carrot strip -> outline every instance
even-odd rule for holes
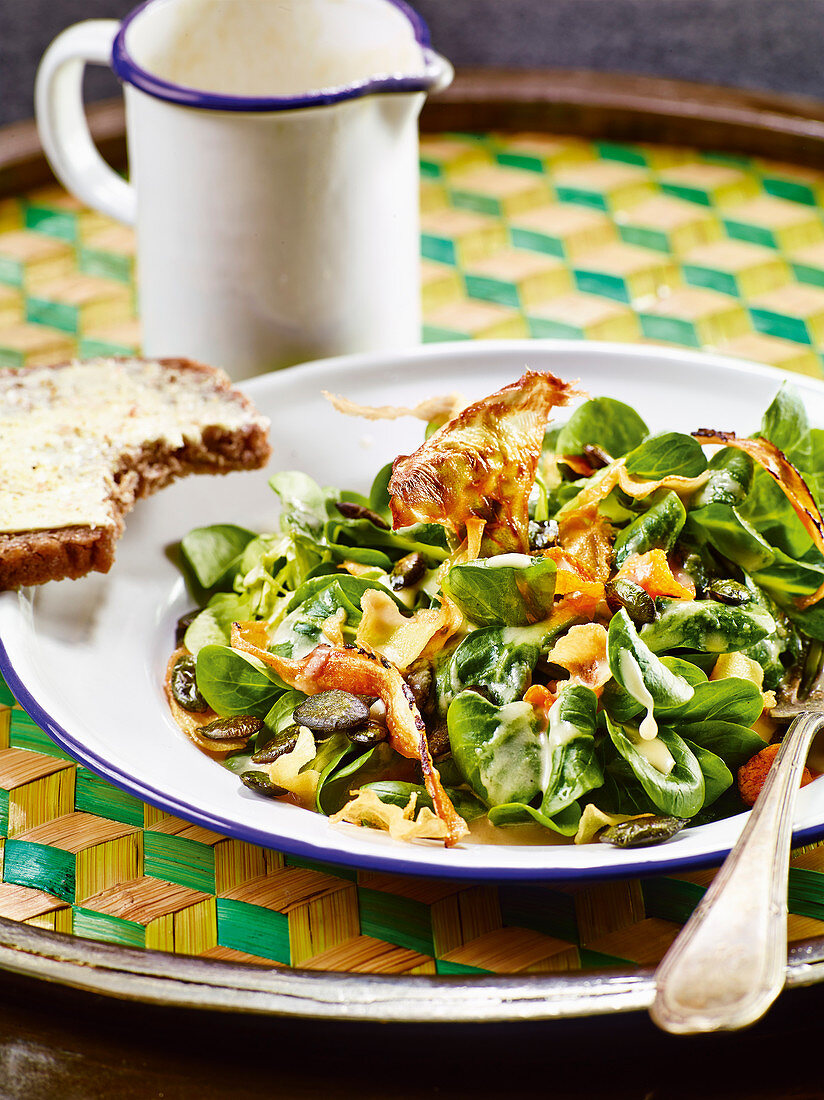
[[[356,647],[335,648],[320,644],[301,660],[292,660],[271,652],[266,647],[266,635],[261,623],[233,623],[231,635],[232,646],[257,658],[274,669],[287,684],[310,695],[337,688],[356,694],[379,696],[386,706],[390,743],[400,755],[420,762],[425,784],[438,816],[445,822],[448,830],[447,846],[455,845],[468,831],[467,825],[456,811],[442,784],[428,747],[425,724],[419,712],[412,692],[397,669],[386,660]]]
[[[676,579],[670,567],[664,550],[659,548],[640,554],[631,555],[620,568],[616,578],[632,581],[647,592],[651,597],[666,596],[690,600],[695,598],[695,586],[687,587]]]

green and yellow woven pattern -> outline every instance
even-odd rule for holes
[[[463,884],[354,871],[310,862],[227,838],[144,805],[69,759],[22,711],[0,680],[0,916],[89,938],[213,958],[324,970],[402,974],[525,973],[653,964],[661,957],[712,878],[712,872],[574,886]],[[427,136],[422,143],[422,237],[425,340],[543,336],[662,342],[720,352],[820,377],[824,342],[824,172],[671,148],[619,145],[523,134]],[[88,210],[56,187],[0,200],[0,366],[46,363],[69,357],[136,353],[140,343],[134,287],[134,241],[132,232]],[[824,935],[824,846],[796,852],[790,874],[790,941]]]
[[[35,925],[113,943],[258,964],[359,972],[444,974],[549,972],[657,962],[713,877],[711,871],[653,879],[557,887],[542,885],[476,885],[355,871],[307,861],[230,839],[148,807],[68,759],[3,690],[0,706],[0,915]],[[790,940],[824,935],[824,848],[797,851],[790,874]]]

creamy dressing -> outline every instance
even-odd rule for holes
[[[549,740],[553,749],[559,748],[581,734],[581,730],[574,724],[561,718],[561,697],[551,707],[549,713]]]
[[[540,645],[547,631],[547,623],[540,623],[525,627],[505,627],[501,629],[502,642],[506,645],[514,645],[529,644]],[[458,678],[457,670],[453,666],[452,677],[452,690],[453,696],[462,690],[462,685]],[[488,687],[504,691],[510,686],[506,680],[487,680]]]
[[[505,567],[516,568],[527,568],[533,564],[533,559],[528,555],[517,553],[509,553],[493,556],[485,559],[485,564],[487,568]]]
[[[527,626],[511,626],[503,627],[501,633],[503,643],[507,645],[516,645],[531,644],[540,645],[550,628],[550,620],[547,619]]]
[[[674,758],[662,740],[656,736],[652,739],[646,740],[641,737],[636,739],[629,735],[636,749],[657,771],[664,775],[669,775],[675,766]]]
[[[540,773],[539,780],[541,793],[545,793],[548,786],[551,773],[552,757],[553,748],[547,731],[540,731],[539,736],[540,760]]]
[[[629,694],[646,708],[646,714],[639,726],[639,732],[642,739],[651,740],[657,736],[658,730],[657,723],[653,715],[654,700],[644,682],[640,666],[632,653],[628,649],[620,653],[619,663],[621,675],[624,685]]]
[[[553,756],[572,740],[580,734],[580,730],[572,723],[561,718],[561,707],[562,699],[558,698],[552,705],[548,714],[548,731],[541,734],[541,760],[540,779],[541,791],[546,792],[550,777]]]
[[[523,701],[517,701],[502,706],[498,712],[499,721],[491,738],[485,747],[477,746],[477,756],[486,755],[486,767],[481,760],[480,772],[482,781],[493,802],[505,801],[513,790],[527,791],[534,782],[534,774],[526,748],[530,741],[540,747],[539,735],[533,731],[531,723],[534,711],[530,704]]]

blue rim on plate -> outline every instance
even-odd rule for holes
[[[390,873],[468,881],[506,881],[579,882],[645,876],[719,865],[733,844],[729,840],[711,841],[711,847],[679,854],[677,845],[654,861],[622,851],[620,859],[596,866],[572,865],[498,865],[489,867],[432,860],[426,862],[405,858],[402,845],[393,846],[391,853],[365,851],[361,845],[356,852],[285,832],[273,833],[252,823],[236,820],[226,811],[195,804],[156,785],[158,780],[136,777],[83,742],[83,727],[71,733],[38,698],[25,676],[17,671],[6,637],[0,639],[0,672],[23,709],[73,758],[110,783],[142,801],[224,835],[283,852],[332,864]],[[706,372],[705,383],[711,371],[725,368],[727,389],[740,388],[747,378],[776,387],[790,376],[783,372],[709,355],[666,348],[651,348],[570,341],[485,341],[483,349],[463,344],[433,345],[392,354],[376,353],[320,362],[253,381],[246,387],[251,397],[268,385],[280,388],[285,377],[329,384],[329,374],[345,374],[350,382],[359,375],[371,383],[373,376],[387,381],[387,361],[403,373],[431,359],[478,369],[478,364],[497,355],[522,368],[524,353],[538,365],[547,348],[578,361],[583,356],[607,362],[612,372],[626,359],[646,360],[643,371],[648,371],[654,359],[657,369],[690,366]],[[824,837],[824,816],[794,831],[794,844],[804,844]],[[824,383],[795,379],[824,399]],[[10,591],[1,597],[18,608],[20,597]]]
[[[382,0],[399,11],[409,21],[415,41],[420,45],[424,63],[424,71],[416,75],[378,74],[343,86],[313,90],[301,95],[287,96],[242,96],[213,93],[174,83],[155,75],[138,64],[130,54],[127,43],[129,26],[150,7],[170,0],[146,0],[125,17],[114,40],[112,50],[112,68],[119,79],[156,98],[182,106],[215,111],[262,113],[288,111],[332,104],[373,94],[427,91],[440,80],[445,62],[432,49],[428,27],[422,17],[403,0]]]

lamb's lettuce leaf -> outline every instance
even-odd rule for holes
[[[629,452],[625,461],[627,471],[636,477],[656,480],[673,475],[692,477],[700,475],[707,468],[707,460],[699,443],[691,436],[676,432],[667,432],[650,437]]]
[[[674,765],[668,775],[661,772],[643,755],[638,746],[628,735],[624,728],[608,720],[609,735],[617,750],[627,763],[649,798],[661,813],[679,817],[690,818],[702,808],[705,796],[705,783],[702,769],[695,755],[686,743],[672,728],[659,727],[658,737],[673,757]]]
[[[560,429],[554,442],[554,449],[558,455],[577,455],[582,453],[585,445],[597,445],[611,457],[617,459],[639,446],[648,435],[648,429],[644,421],[634,409],[620,401],[607,397],[597,397],[583,403],[572,415],[567,423]]]
[[[542,746],[538,720],[530,703],[516,702],[498,708],[476,692],[463,691],[451,702],[447,715],[450,743],[454,760],[465,783],[488,807],[514,802],[529,803],[540,791]]]
[[[546,557],[515,554],[479,559],[453,566],[442,580],[443,590],[472,622],[484,626],[496,625],[525,626],[548,618],[552,608],[556,576],[555,562]]]
[[[221,587],[230,589],[240,565],[245,548],[256,536],[254,532],[234,524],[218,524],[191,530],[181,541],[181,550],[184,558],[201,587],[205,590]]]
[[[275,672],[253,658],[224,645],[205,645],[197,655],[196,674],[198,688],[210,707],[220,716],[253,715],[263,719],[271,708],[274,701],[286,690],[286,686],[277,676]]]

